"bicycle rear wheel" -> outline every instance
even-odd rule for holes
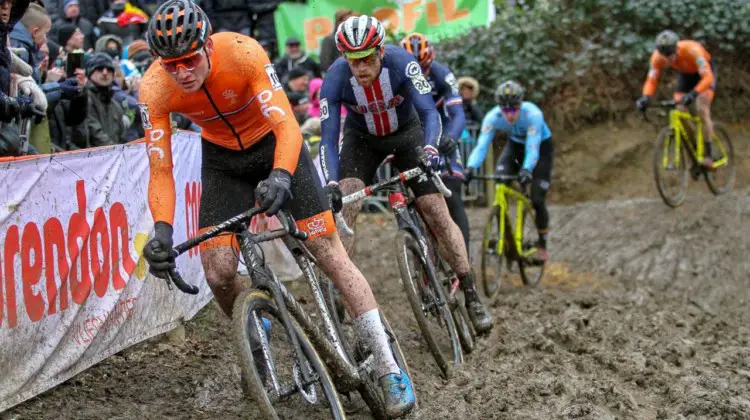
[[[404,289],[420,329],[429,349],[442,372],[446,378],[451,378],[453,369],[458,369],[463,362],[463,355],[455,324],[442,287],[436,277],[435,267],[425,257],[428,253],[410,231],[398,230],[397,237],[398,262]]]
[[[710,190],[715,195],[721,195],[729,193],[733,188],[736,175],[736,171],[733,146],[727,130],[723,124],[718,122],[714,122],[714,135],[712,138],[711,156],[714,162],[720,162],[726,157],[725,163],[715,169],[706,172],[706,181]]]
[[[242,292],[234,302],[232,323],[234,338],[237,346],[245,395],[253,399],[263,418],[275,419],[297,417],[298,413],[296,409],[300,402],[319,409],[320,413],[327,413],[335,419],[345,419],[345,414],[335,387],[324,363],[308,338],[294,319],[292,319],[292,331],[287,330],[282,320],[281,315],[273,300],[266,292],[251,288]],[[306,360],[303,367],[298,363],[291,340],[291,334],[295,335]],[[310,383],[303,383],[302,369],[309,373]],[[262,317],[271,322],[268,329],[263,326]],[[292,404],[283,403],[292,400],[298,400]]]
[[[501,211],[499,206],[493,206],[490,211],[485,225],[484,234],[482,242],[481,261],[481,265],[482,281],[484,293],[488,298],[493,299],[497,296],[500,290],[502,277],[507,270],[504,267],[507,256],[504,250],[498,250],[498,246],[502,234],[500,224],[500,217]]]
[[[678,151],[676,145],[674,135],[671,129],[665,128],[659,134],[655,142],[653,160],[653,166],[655,181],[660,195],[665,203],[672,207],[678,207],[683,203],[686,196],[688,179],[688,164],[690,163],[685,147],[681,145]]]

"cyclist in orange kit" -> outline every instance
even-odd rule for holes
[[[710,55],[707,51],[699,42],[691,40],[680,40],[676,33],[666,29],[656,37],[656,50],[652,53],[650,70],[642,90],[642,97],[635,103],[639,110],[645,110],[648,106],[651,98],[655,92],[662,69],[668,65],[678,71],[678,84],[673,98],[682,111],[686,111],[688,106],[695,101],[697,114],[703,120],[703,141],[710,141],[713,135],[713,125],[710,112],[710,108],[716,89],[716,72]],[[697,144],[697,150],[701,165],[709,169],[714,168],[709,147],[704,153],[704,144]]]
[[[386,398],[386,412],[393,417],[403,415],[411,409],[415,400],[409,377],[397,365],[391,352],[387,335],[380,320],[377,304],[367,281],[348,257],[336,231],[326,192],[322,187],[283,88],[263,48],[253,38],[230,32],[211,34],[211,26],[205,13],[190,0],[170,0],[160,6],[150,21],[147,37],[152,52],[158,57],[145,74],[140,89],[141,110],[150,164],[148,199],[155,223],[155,234],[144,249],[151,273],[160,278],[175,265],[172,234],[175,204],[175,190],[169,112],[180,112],[202,128],[202,192],[198,225],[203,231],[250,208],[255,201],[269,215],[274,215],[283,206],[297,221],[298,227],[311,235],[305,244],[316,258],[318,264],[342,293],[348,311],[354,320],[358,335],[375,356],[375,369]],[[241,282],[237,276],[237,241],[234,235],[224,235],[201,244],[201,257],[207,281],[223,311],[230,317],[234,300],[241,290]]]

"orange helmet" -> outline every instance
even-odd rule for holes
[[[423,70],[429,69],[434,59],[434,50],[430,42],[423,34],[417,33],[411,33],[404,38],[401,42],[402,47],[416,58]]]

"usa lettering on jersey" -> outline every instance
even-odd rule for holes
[[[280,90],[282,89],[282,85],[278,77],[272,64],[265,65],[265,69],[273,90]]]

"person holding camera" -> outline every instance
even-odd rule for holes
[[[50,50],[49,64],[46,70],[46,83],[42,86],[47,94],[48,105],[47,114],[49,121],[49,131],[54,150],[71,150],[88,147],[88,136],[86,127],[83,123],[87,114],[88,100],[85,90],[87,80],[83,64],[82,57],[78,57],[79,53],[72,53],[64,60],[57,60],[57,54]],[[69,56],[71,61],[66,61]],[[52,59],[53,53],[56,58]]]

